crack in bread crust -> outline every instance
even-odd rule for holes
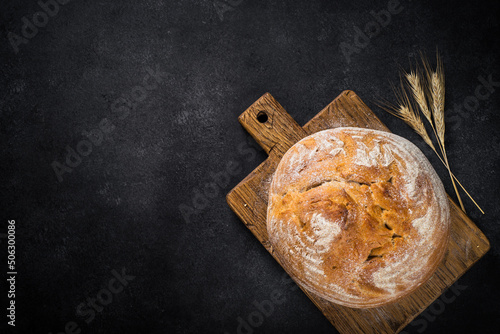
[[[351,307],[373,307],[392,302],[408,294],[429,278],[443,257],[449,231],[449,206],[442,184],[426,158],[415,146],[405,139],[386,132],[356,128],[337,128],[316,133],[303,139],[290,148],[279,163],[270,186],[267,226],[271,244],[284,267],[303,287],[328,300]]]

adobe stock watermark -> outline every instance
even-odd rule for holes
[[[358,53],[369,45],[371,40],[375,37],[379,35],[383,28],[387,27],[391,23],[393,15],[399,14],[404,8],[398,0],[388,0],[387,9],[383,9],[377,12],[371,10],[370,15],[375,19],[366,23],[363,30],[357,26],[354,26],[354,31],[353,40],[350,42],[340,42],[340,49],[348,64],[351,62],[351,58],[353,54]]]
[[[232,11],[244,1],[245,0],[215,0],[213,4],[217,13],[218,17],[219,17],[221,22],[224,20],[224,13],[229,12],[227,11]]]
[[[18,54],[20,49],[19,48],[22,44],[26,44],[38,34],[39,28],[43,28],[47,25],[51,18],[53,18],[59,13],[61,6],[66,5],[73,0],[41,0],[36,2],[41,10],[34,13],[31,17],[27,16],[23,16],[21,19],[22,24],[20,31],[20,35],[9,31],[7,36],[14,53]]]
[[[142,81],[142,85],[135,86],[131,89],[129,94],[123,94],[112,103],[110,108],[112,121],[106,117],[101,120],[96,126],[88,131],[83,131],[82,136],[87,139],[82,139],[76,144],[74,148],[67,144],[65,150],[65,159],[62,163],[55,159],[51,164],[52,168],[58,181],[62,183],[64,174],[71,172],[82,163],[84,157],[88,157],[93,152],[94,148],[102,145],[104,138],[115,130],[117,124],[129,117],[132,111],[135,111],[139,103],[144,102],[149,96],[150,92],[155,91],[168,75],[164,72],[161,72],[157,64],[155,69],[148,67]]]
[[[481,74],[476,78],[479,82],[475,89],[473,94],[466,96],[461,103],[454,103],[453,107],[445,111],[445,120],[450,123],[453,130],[457,130],[465,119],[469,118],[470,114],[477,111],[480,106],[480,102],[488,100],[492,94],[496,91],[496,88],[500,87],[500,81],[494,81],[492,73],[485,77]]]
[[[209,172],[210,180],[200,187],[194,187],[192,190],[193,196],[189,204],[181,203],[178,207],[186,223],[191,223],[191,215],[196,215],[208,208],[211,200],[216,198],[220,195],[220,191],[226,190],[230,183],[231,178],[240,174],[243,170],[243,165],[241,162],[234,160],[230,160],[226,164],[224,169],[216,173],[212,172]],[[251,162],[257,157],[257,150],[251,146],[246,142],[242,142],[237,147],[238,153],[244,158],[246,162]]]
[[[427,328],[429,323],[434,322],[440,314],[441,315],[445,310],[447,305],[453,303],[462,292],[468,288],[468,286],[462,285],[456,283],[447,290],[437,299],[422,313],[414,320],[407,326],[417,327],[417,333],[423,333]],[[402,334],[411,334],[404,330],[399,333]]]
[[[281,279],[281,284],[285,286],[286,288],[285,292],[277,288],[273,290],[269,296],[269,298],[261,301],[254,300],[252,304],[255,310],[244,316],[238,316],[237,321],[236,334],[250,334],[254,333],[254,329],[258,328],[264,323],[265,319],[270,317],[274,312],[276,307],[282,304],[286,301],[286,293],[290,291],[294,291],[299,288],[291,278],[284,272]],[[225,331],[224,334],[230,334],[229,332]]]
[[[124,291],[124,290],[136,277],[126,273],[126,269],[122,268],[121,272],[114,270],[111,271],[112,276],[105,287],[98,291],[96,295],[91,297],[87,297],[85,301],[81,302],[76,308],[76,316],[82,318],[84,322],[88,325],[96,318],[96,312],[99,313],[103,312],[104,308],[113,302],[114,296]],[[75,320],[66,322],[64,327],[64,331],[56,332],[55,334],[80,334],[82,331],[81,325]],[[50,331],[49,334],[54,334]]]

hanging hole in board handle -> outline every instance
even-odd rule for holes
[[[260,111],[257,115],[257,120],[261,123],[266,123],[268,119],[268,115],[263,111]]]

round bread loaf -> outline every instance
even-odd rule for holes
[[[408,140],[390,133],[362,128],[338,128],[319,132],[302,139],[288,150],[278,165],[270,186],[267,219],[267,228],[273,251],[289,274],[306,289],[325,299],[345,306],[359,308],[375,307],[393,302],[415,290],[430,277],[444,257],[449,233],[450,215],[448,199],[440,179],[422,152]]]

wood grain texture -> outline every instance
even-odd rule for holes
[[[266,216],[269,185],[273,174],[283,154],[295,143],[304,137],[315,132],[331,128],[348,126],[370,128],[389,132],[388,128],[379,120],[353,91],[345,91],[301,128],[275,99],[267,92],[239,117],[240,122],[269,155],[267,159],[227,194],[227,202],[231,208],[272,255],[278,261],[269,242],[266,225]],[[341,306],[325,300],[302,289],[306,294],[336,328],[341,333],[397,333],[436,299],[489,250],[489,242],[482,232],[460,209],[450,198],[451,218],[450,240],[445,258],[431,278],[413,293],[395,303],[381,307],[366,309],[357,309]],[[258,121],[257,116],[263,113],[268,114],[268,121],[263,123]]]

